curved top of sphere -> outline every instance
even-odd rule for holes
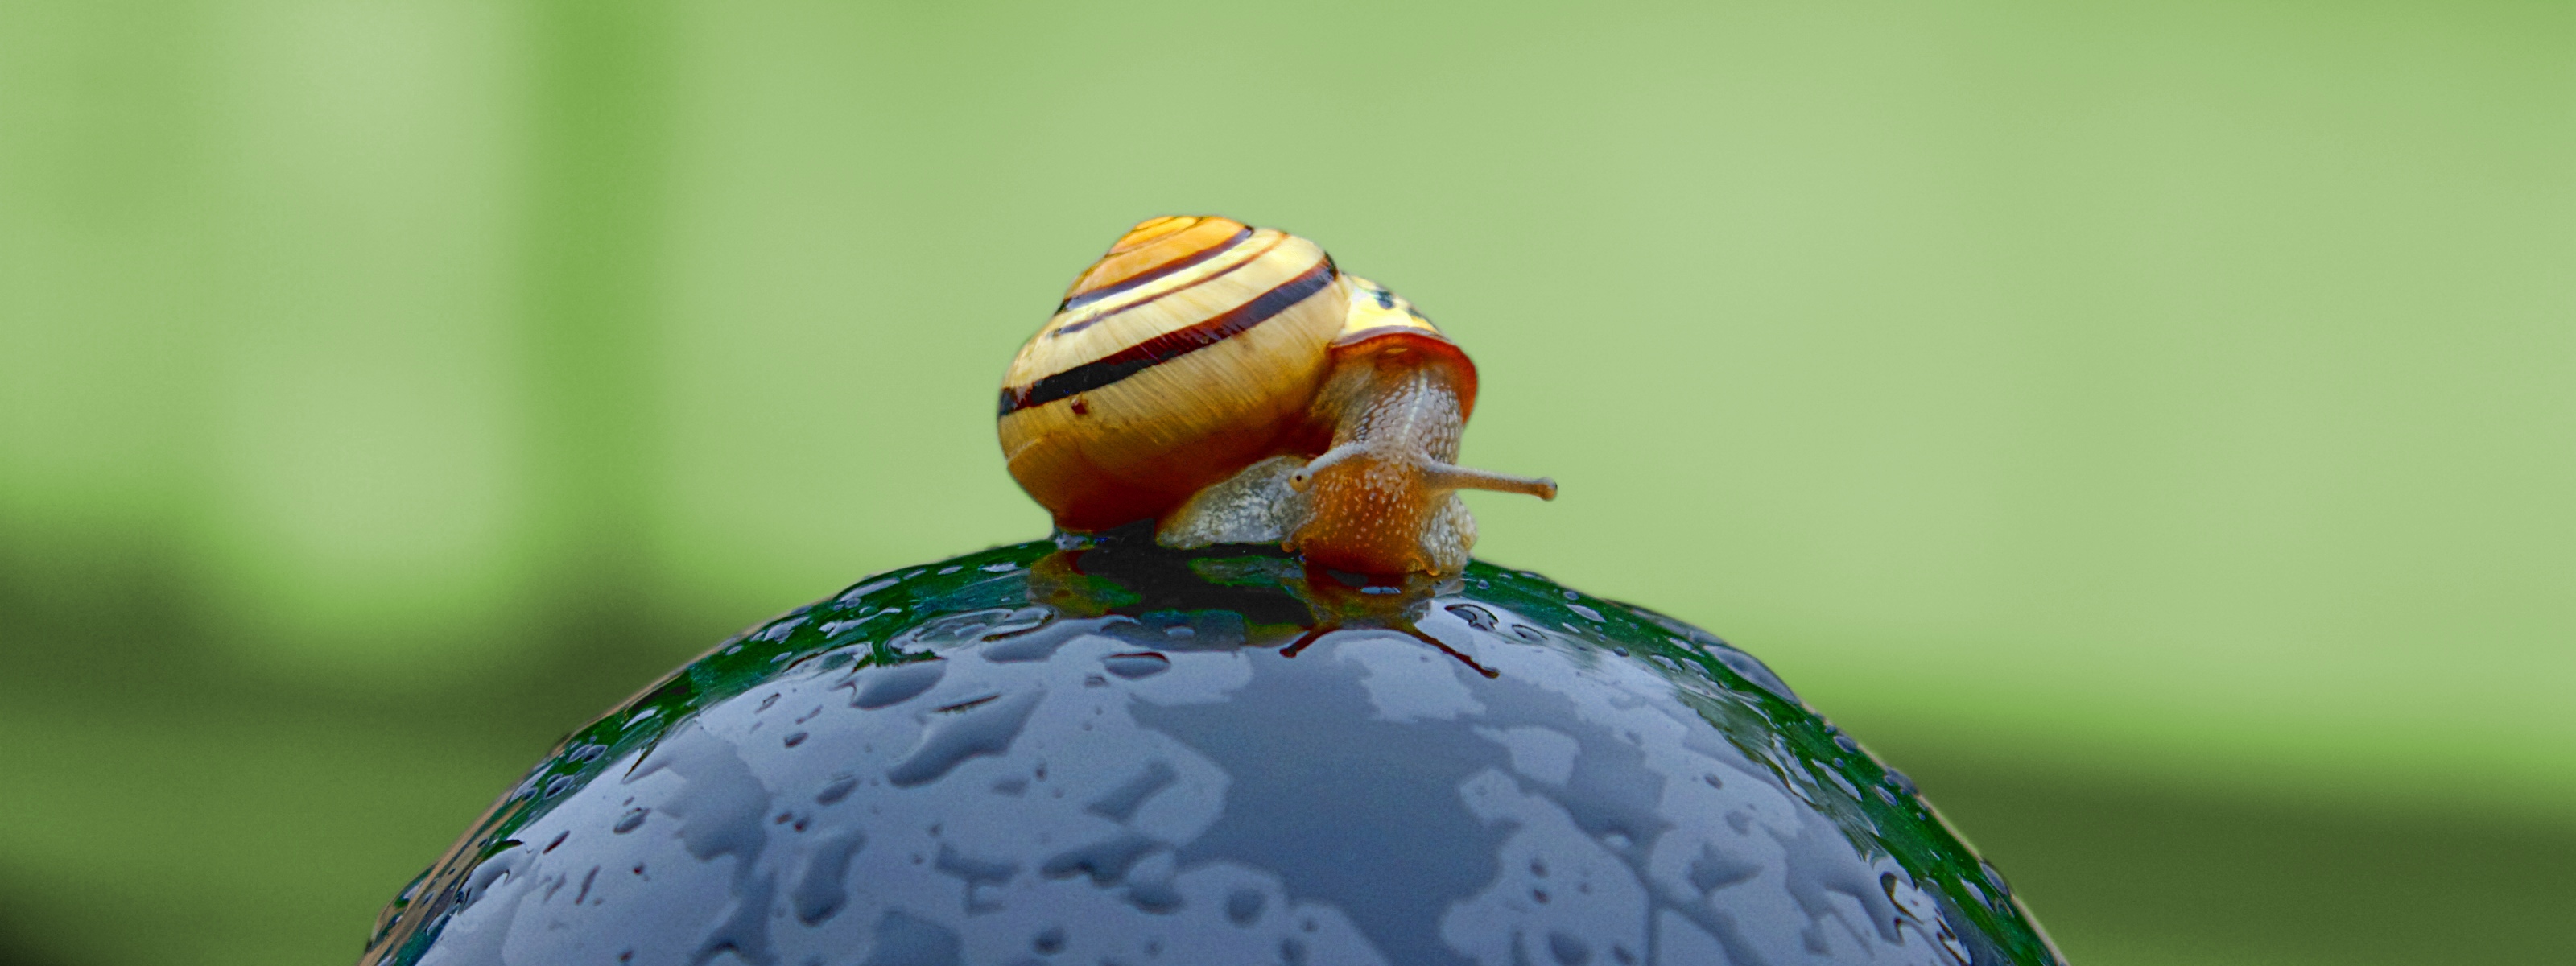
[[[1754,658],[1676,620],[1479,562],[1443,585],[1352,587],[1266,551],[1175,553],[1121,541],[1086,546],[1014,545],[874,578],[733,638],[568,739],[384,912],[366,963],[841,964],[868,966],[1053,963],[1290,964],[2044,964],[2060,962],[2007,889],[1894,773],[1810,710]]]

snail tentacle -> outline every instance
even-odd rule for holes
[[[1302,492],[1310,486],[1316,473],[1353,457],[1365,454],[1374,447],[1366,440],[1356,440],[1334,447],[1307,463],[1288,477],[1288,483],[1294,489]]]
[[[1457,490],[1466,489],[1534,495],[1543,500],[1552,500],[1557,492],[1557,484],[1550,477],[1526,477],[1460,466],[1428,459],[1423,462],[1423,482],[1426,488],[1438,490]]]

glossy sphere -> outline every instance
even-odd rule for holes
[[[1236,964],[1928,964],[2057,962],[2024,910],[1895,774],[1810,711],[1755,659],[1672,619],[1479,563],[1444,585],[1354,587],[1271,552],[1179,553],[1114,539],[1092,547],[1019,544],[882,577],[748,631],[569,739],[386,911],[367,961],[410,964]]]

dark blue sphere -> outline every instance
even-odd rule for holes
[[[2058,962],[2026,912],[1896,774],[1810,711],[1758,661],[1711,635],[1646,610],[1571,592],[1536,575],[1477,564],[1444,585],[1374,586],[1239,548],[1190,555],[1115,542],[1097,546],[1015,545],[882,577],[746,632],[569,739],[385,912],[367,963],[934,966],[969,964],[1486,964],[2041,964]]]

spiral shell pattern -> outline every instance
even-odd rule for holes
[[[1067,529],[1092,530],[1158,516],[1200,490],[1277,451],[1306,428],[1307,409],[1329,367],[1330,345],[1348,321],[1350,294],[1324,250],[1301,237],[1213,216],[1152,218],[1133,227],[1073,283],[1054,317],[1021,350],[1005,374],[999,402],[999,434],[1011,475]]]

